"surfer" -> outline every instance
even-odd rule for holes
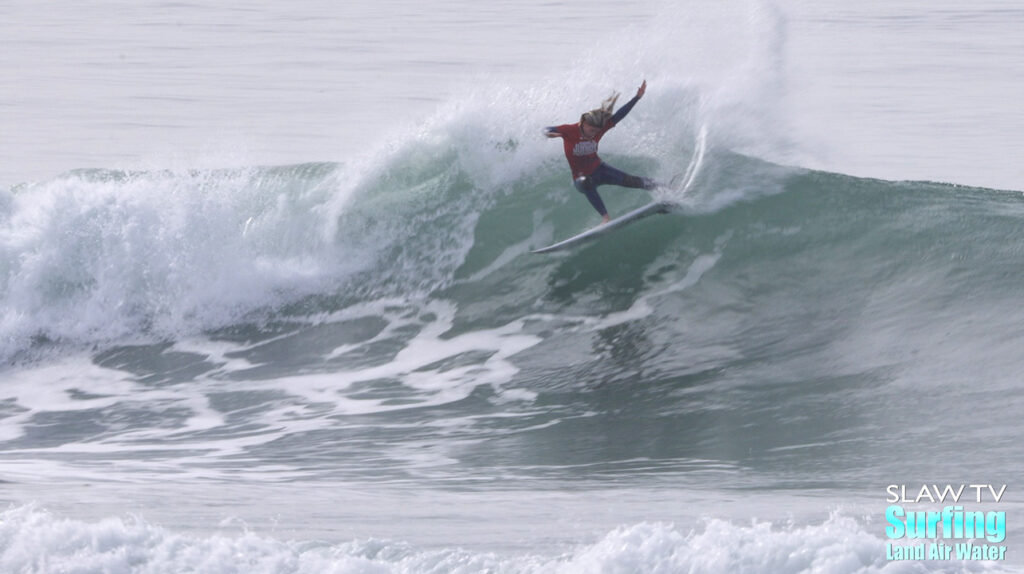
[[[608,184],[631,188],[651,190],[658,186],[653,180],[628,174],[617,169],[603,162],[597,155],[599,142],[603,135],[625,117],[644,94],[646,90],[646,81],[643,81],[636,94],[631,100],[613,113],[614,107],[619,95],[615,93],[603,102],[601,107],[582,114],[579,123],[548,127],[545,132],[549,138],[563,138],[565,154],[571,169],[576,189],[585,195],[591,204],[603,218],[603,223],[611,221],[606,208],[597,190],[598,186]]]

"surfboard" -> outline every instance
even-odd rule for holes
[[[656,201],[627,213],[597,227],[588,230],[564,240],[530,252],[540,254],[566,249],[597,238],[644,218],[659,213],[668,213],[671,206],[670,202]]]

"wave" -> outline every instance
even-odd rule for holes
[[[464,308],[497,298],[508,320],[542,309],[551,313],[606,314],[627,307],[683,276],[701,255],[719,258],[701,293],[715,292],[717,303],[806,317],[860,313],[852,305],[896,308],[928,325],[954,301],[995,304],[1013,297],[1012,276],[1004,271],[1020,262],[1018,218],[1022,204],[1020,194],[923,182],[891,182],[785,167],[719,149],[709,151],[697,171],[689,161],[704,126],[693,125],[669,160],[634,154],[605,154],[607,159],[623,169],[664,179],[683,174],[693,185],[686,193],[659,192],[659,198],[676,202],[677,212],[633,227],[565,256],[542,258],[526,252],[594,224],[594,214],[570,186],[557,150],[532,139],[493,140],[446,131],[446,137],[422,139],[372,165],[312,164],[266,168],[172,172],[79,171],[10,191],[0,204],[0,355],[9,360],[28,350],[65,345],[101,345],[120,341],[173,339],[272,317],[334,312],[354,304],[394,297],[422,300],[445,298]],[[614,214],[649,201],[645,193],[607,188],[603,192]]]

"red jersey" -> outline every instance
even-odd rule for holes
[[[564,152],[572,171],[573,179],[588,176],[594,172],[601,164],[601,160],[597,154],[599,141],[608,130],[615,126],[615,122],[609,121],[607,125],[590,140],[583,139],[581,124],[567,124],[548,128],[549,133],[557,133],[563,138]]]

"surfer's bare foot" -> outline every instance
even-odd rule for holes
[[[609,215],[603,215],[603,219],[602,224],[605,224],[609,222],[610,220],[610,219]]]

